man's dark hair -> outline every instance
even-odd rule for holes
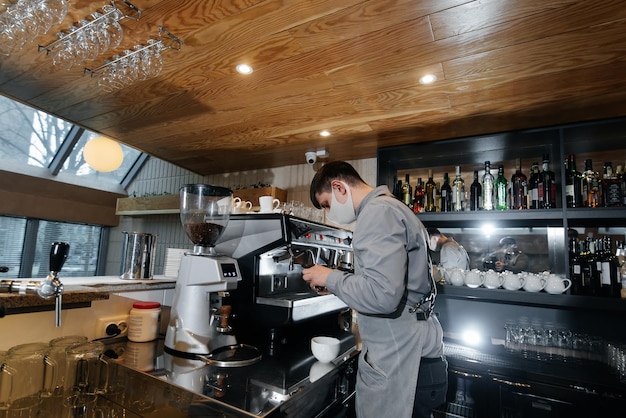
[[[327,163],[318,170],[311,183],[310,190],[310,198],[312,203],[316,208],[321,209],[321,207],[317,201],[316,194],[327,192],[331,192],[331,182],[334,180],[339,180],[344,182],[349,186],[355,186],[358,182],[365,183],[353,166],[346,162],[342,161],[334,161]]]

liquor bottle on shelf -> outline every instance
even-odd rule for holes
[[[425,212],[436,212],[435,199],[436,189],[435,184],[433,180],[433,173],[432,169],[428,169],[428,179],[425,186],[425,195],[426,199],[425,208]]]
[[[619,269],[617,257],[615,255],[612,248],[612,241],[610,237],[606,236],[599,240],[601,250],[598,256],[599,261],[601,264],[601,295],[607,297],[619,297],[621,290],[621,282],[619,279]]]
[[[529,205],[528,205],[530,209],[541,209],[541,203],[539,199],[539,169],[538,162],[534,162],[532,165],[530,178],[529,181]]]
[[[566,160],[565,175],[566,180],[565,183],[566,204],[568,208],[578,208],[582,206],[582,194],[581,190],[582,174],[576,170],[575,154],[568,155]]]
[[[413,203],[413,209],[414,213],[421,213],[425,211],[425,191],[423,182],[421,177],[418,177],[417,184],[415,188]]]
[[[527,209],[528,201],[528,187],[527,176],[522,173],[521,168],[521,161],[518,157],[515,162],[515,172],[511,178],[511,209],[518,210]]]
[[[618,207],[622,206],[622,195],[621,186],[617,177],[613,171],[612,162],[604,162],[604,173],[602,181],[603,198],[604,206],[607,207]]]
[[[478,171],[476,169],[473,175],[474,179],[470,187],[470,202],[469,211],[477,211],[482,209],[482,187],[479,181]]]
[[[461,170],[460,166],[455,166],[455,178],[453,182],[452,191],[452,207],[453,211],[465,211],[465,184],[460,171]]]
[[[626,206],[626,183],[624,183],[624,166],[622,165],[618,165],[615,169],[615,175],[619,184],[621,193],[622,193],[622,206]]]
[[[452,189],[450,185],[448,172],[444,173],[444,174],[443,184],[441,187],[441,202],[440,204],[441,212],[452,212]]]
[[[495,195],[495,206],[496,210],[508,210],[508,182],[504,175],[504,166],[499,164],[498,169],[498,174],[495,181],[494,185]]]
[[[441,191],[440,182],[435,182],[434,196],[435,202],[435,209],[437,212],[441,211]]]
[[[572,283],[571,288],[571,294],[578,295],[585,295],[585,290],[583,287],[583,272],[582,259],[580,255],[579,247],[577,239],[574,236],[569,239],[569,277]]]
[[[579,242],[580,250],[579,257],[581,265],[582,273],[582,289],[583,295],[594,295],[594,289],[592,285],[593,275],[592,269],[594,261],[591,254],[590,249],[590,239],[586,239]]]
[[[494,195],[494,186],[495,180],[493,176],[490,171],[490,161],[485,161],[485,172],[482,178],[482,195],[483,197],[482,202],[484,210],[494,210],[495,206]]]
[[[403,203],[410,207],[412,207],[412,187],[410,184],[410,175],[406,173],[405,177],[405,181],[403,185],[402,186],[402,199]]]
[[[594,208],[602,206],[602,195],[601,184],[598,173],[592,169],[592,160],[588,158],[585,162],[585,171],[583,172],[582,185],[582,191],[583,207]]]
[[[550,209],[556,207],[556,193],[555,176],[554,172],[549,169],[549,156],[544,153],[541,173],[539,175],[539,196],[540,204],[542,209]]]
[[[590,295],[595,296],[601,296],[602,292],[601,290],[602,286],[602,265],[600,261],[598,256],[599,248],[599,244],[598,240],[593,240],[588,237],[587,242],[589,250],[585,261],[589,264],[590,270]]]
[[[394,177],[394,183],[395,181],[394,187],[393,194],[397,199],[401,201],[403,200],[402,191],[402,184],[403,186],[402,180],[397,179],[397,177]]]

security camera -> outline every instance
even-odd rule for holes
[[[315,152],[306,152],[305,155],[306,160],[307,164],[312,165],[316,163],[317,159],[317,153]]]

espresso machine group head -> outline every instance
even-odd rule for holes
[[[192,252],[185,252],[181,260],[170,317],[165,340],[165,350],[175,355],[186,356],[205,355],[219,347],[236,343],[236,339],[230,331],[228,320],[230,313],[230,307],[227,301],[228,292],[237,288],[237,284],[241,279],[241,274],[236,260],[217,253],[214,247],[228,224],[232,202],[232,191],[226,188],[200,184],[188,184],[180,188],[180,219],[187,235],[194,245]]]

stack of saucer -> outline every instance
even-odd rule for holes
[[[178,276],[178,272],[181,259],[182,256],[187,249],[171,248],[166,248],[165,259],[164,272],[164,276],[172,278],[176,278]]]

